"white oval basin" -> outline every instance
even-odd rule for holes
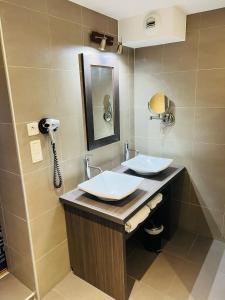
[[[158,173],[164,170],[170,166],[174,159],[170,159],[157,157],[142,155],[140,154],[133,158],[122,163],[122,165],[130,169],[139,174],[144,175],[153,175]]]
[[[122,199],[126,197],[135,191],[140,186],[144,179],[142,178],[110,171],[105,171],[91,179],[84,182],[78,185],[78,188],[88,193],[98,197],[104,200],[113,201],[117,201]]]

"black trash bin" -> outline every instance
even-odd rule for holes
[[[162,250],[162,235],[164,228],[164,226],[162,225],[155,225],[154,223],[150,223],[149,225],[144,227],[143,241],[144,245],[144,246],[148,251],[152,251],[158,253]]]

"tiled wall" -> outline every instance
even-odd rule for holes
[[[117,21],[89,10],[66,0],[10,0],[1,2],[0,7],[4,44],[7,60],[7,65],[18,139],[22,170],[25,187],[35,262],[39,290],[42,296],[63,277],[69,270],[69,265],[67,245],[67,237],[65,227],[64,213],[58,199],[60,194],[73,188],[83,179],[83,165],[82,160],[86,152],[86,143],[82,93],[80,81],[80,73],[78,57],[78,53],[96,52],[96,45],[89,42],[89,31],[96,30],[114,35],[117,40]],[[123,141],[132,139],[132,123],[133,91],[133,50],[126,48],[120,60],[120,101],[121,123],[121,141],[93,151],[92,162],[110,170],[120,162],[122,145]],[[61,123],[60,129],[57,133],[57,149],[64,180],[64,186],[58,193],[53,189],[52,180],[52,159],[48,137],[41,135],[33,137],[27,137],[26,124],[31,121],[40,119],[45,116],[49,116],[59,118]],[[41,139],[44,161],[32,164],[29,143],[35,139]]]
[[[185,42],[169,44],[161,46],[143,48],[135,50],[135,101],[135,139],[136,147],[143,152],[160,156],[173,157],[177,163],[185,165],[190,176],[183,183],[183,197],[178,199],[181,203],[177,203],[175,209],[179,210],[179,218],[180,226],[188,230],[220,239],[225,237],[224,226],[225,200],[225,54],[225,9],[221,9],[188,16],[187,27],[187,37]],[[147,103],[151,96],[160,91],[164,92],[173,101],[176,120],[176,124],[166,130],[162,129],[159,121],[150,121]]]
[[[34,282],[33,269],[29,236],[27,217],[24,196],[22,186],[22,181],[19,166],[13,125],[10,107],[6,77],[3,60],[2,49],[0,44],[0,222],[3,228],[4,242],[6,252],[8,268],[10,272],[31,289],[34,290]]]

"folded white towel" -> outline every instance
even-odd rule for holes
[[[163,199],[163,195],[160,193],[158,193],[155,197],[148,202],[147,205],[151,210],[155,208],[162,200]]]
[[[136,213],[133,217],[126,222],[125,227],[125,231],[129,233],[133,231],[137,226],[147,218],[150,212],[150,208],[148,206],[144,206],[141,210]]]

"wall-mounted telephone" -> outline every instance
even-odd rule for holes
[[[44,118],[39,121],[39,129],[42,134],[49,134],[49,138],[50,137],[53,154],[54,162],[54,175],[53,183],[55,188],[60,188],[62,185],[62,178],[58,161],[56,149],[56,144],[55,140],[54,133],[59,127],[60,125],[60,121],[56,119],[46,118]]]

